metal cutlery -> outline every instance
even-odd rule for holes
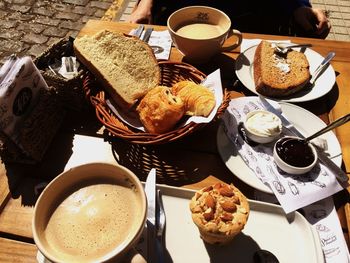
[[[322,74],[328,65],[328,63],[332,60],[335,55],[335,52],[330,52],[324,59],[321,63],[316,69],[312,75],[311,79],[310,80],[310,84],[313,85],[318,77]]]
[[[313,45],[309,44],[302,44],[286,45],[282,44],[277,42],[276,44],[275,42],[275,48],[277,52],[282,54],[286,54],[290,49],[298,47],[310,47]]]
[[[305,141],[310,141],[315,138],[329,131],[350,121],[350,113],[343,116],[344,117],[339,118],[322,129],[317,132],[306,138],[305,137]]]
[[[68,72],[74,72],[74,63],[72,57],[66,57],[64,58],[65,60],[65,64],[67,73]]]
[[[152,33],[154,29],[151,27],[150,27],[145,30],[145,29],[144,25],[140,25],[134,32],[133,35],[139,38],[145,42],[148,43]],[[154,53],[154,54],[158,54],[163,52],[164,50],[164,48],[160,46],[153,45],[149,46],[151,47]],[[143,36],[142,37],[143,30],[144,32]]]
[[[145,186],[145,190],[147,198],[148,207],[147,214],[147,262],[154,262],[163,263],[165,262],[164,243],[164,236],[166,220],[165,215],[161,194],[160,190],[156,190],[156,169],[152,168],[147,177]]]
[[[144,25],[139,25],[137,29],[134,31],[133,35],[139,38],[141,37],[142,33],[144,30]]]
[[[133,36],[135,36],[139,38],[145,42],[147,43],[148,42],[151,35],[154,29],[151,27],[149,27],[145,29],[145,26],[143,25],[139,25],[135,30],[133,33]]]
[[[283,126],[287,129],[293,134],[298,137],[305,139],[305,136],[296,129],[294,125],[285,118],[281,112],[274,108],[272,104],[262,96],[260,94],[259,96],[260,100],[265,108],[267,110],[275,114],[281,119]],[[348,177],[333,161],[329,159],[323,151],[317,147],[316,147],[318,155],[319,160],[334,173],[339,182],[344,183],[348,181]]]
[[[156,242],[157,262],[160,263],[164,263],[165,261],[164,246],[164,236],[166,220],[162,199],[160,190],[157,190],[157,202],[158,206],[156,221],[157,230],[156,237]]]
[[[156,262],[155,259],[155,253],[156,249],[155,245],[156,237],[156,169],[152,168],[149,173],[146,180],[145,189],[146,194],[147,198],[147,202],[148,206],[147,211],[147,253],[148,262]]]
[[[147,43],[148,42],[151,35],[153,31],[153,28],[151,27],[146,29],[144,34],[142,38],[143,41]]]

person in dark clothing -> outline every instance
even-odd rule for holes
[[[308,0],[248,0],[244,1],[240,0],[229,1],[225,0],[165,0],[161,1],[149,0],[140,0],[128,20],[133,23],[139,23],[165,25],[169,16],[175,11],[185,6],[200,5],[210,6],[221,10],[229,16],[232,22],[232,27],[243,32],[282,35],[293,35],[305,37],[326,38],[330,30],[331,26],[325,13],[319,9],[313,8]]]

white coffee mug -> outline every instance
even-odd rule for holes
[[[218,53],[232,50],[240,46],[242,40],[242,36],[241,32],[235,29],[231,29],[231,20],[225,13],[220,10],[206,6],[189,6],[176,11],[169,16],[167,23],[168,30],[176,47],[185,57],[187,61],[195,63],[201,63],[206,62]],[[236,40],[235,43],[231,45],[223,47],[223,45],[227,39],[235,36]]]
[[[50,262],[114,262],[123,258],[133,247],[138,241],[142,233],[146,220],[146,212],[147,208],[146,197],[142,184],[136,175],[128,169],[120,165],[100,162],[102,163],[89,163],[77,166],[63,172],[50,182],[41,194],[35,205],[32,226],[34,241],[42,255]]]

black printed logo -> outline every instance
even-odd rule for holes
[[[205,22],[205,21],[209,21],[209,14],[207,13],[202,12],[198,12],[196,18],[197,20]]]
[[[13,111],[14,115],[19,116],[23,115],[25,113],[29,106],[32,98],[32,92],[30,88],[26,87],[25,87],[18,93],[14,101],[13,106]]]

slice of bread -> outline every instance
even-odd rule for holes
[[[84,64],[96,77],[101,83],[112,99],[116,103],[123,109],[130,109],[134,103],[145,95],[150,90],[159,84],[160,80],[160,69],[152,50],[146,43],[135,37],[125,35],[120,33],[103,30],[92,36],[85,36],[75,39],[74,44],[74,48],[75,54],[80,62]]]
[[[272,44],[266,41],[262,41],[257,47],[254,58],[254,79],[257,92],[265,96],[272,97],[284,97],[295,93],[303,89],[310,79],[309,63],[304,53],[296,51],[289,51],[284,57],[274,51],[275,50]]]

